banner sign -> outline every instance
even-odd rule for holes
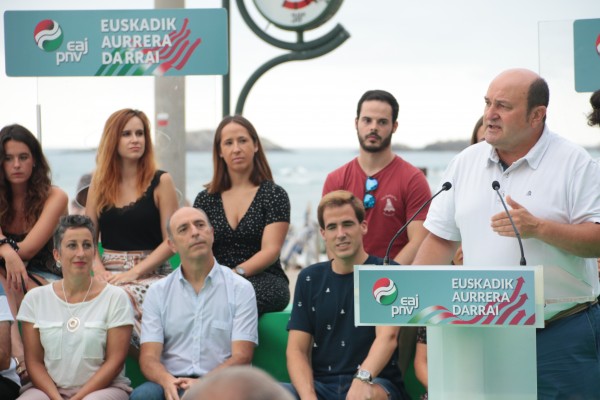
[[[11,76],[161,76],[214,75],[226,74],[228,70],[227,17],[226,9],[155,9],[149,10],[38,11],[8,11],[4,12],[6,75]]]
[[[575,90],[578,92],[592,92],[600,88],[600,19],[586,19],[584,20],[577,20],[573,22],[574,54]]]
[[[516,267],[488,268],[425,266],[364,266],[355,266],[354,278],[355,290],[355,317],[356,325],[463,325],[544,327],[543,309],[544,305],[542,267]]]

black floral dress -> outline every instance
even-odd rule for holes
[[[218,262],[222,265],[233,268],[249,259],[261,249],[263,232],[266,226],[273,223],[290,221],[290,204],[288,196],[285,190],[271,181],[264,181],[260,186],[249,208],[240,221],[236,229],[232,229],[226,217],[220,193],[210,194],[205,190],[198,194],[193,206],[201,209],[206,213],[213,228],[215,238],[213,246],[213,253]],[[279,258],[261,273],[246,278],[252,283],[256,293],[258,312],[260,316],[264,313],[283,310],[288,304],[290,300],[289,280],[283,270]]]

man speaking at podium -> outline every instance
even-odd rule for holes
[[[499,74],[490,84],[485,98],[484,123],[486,127],[485,141],[467,148],[451,161],[442,180],[453,183],[453,191],[433,200],[424,226],[429,232],[418,251],[414,265],[432,265],[449,264],[460,240],[464,249],[464,265],[480,267],[512,266],[524,263],[544,266],[545,328],[537,330],[537,382],[539,399],[597,399],[600,395],[600,310],[596,299],[600,291],[595,258],[600,257],[600,167],[584,149],[551,132],[545,124],[549,95],[548,84],[534,72],[522,69],[512,69]],[[502,204],[503,197],[508,205],[512,223]],[[520,251],[520,237],[524,239]]]

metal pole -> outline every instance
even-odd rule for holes
[[[156,157],[160,168],[169,172],[173,178],[176,187],[180,196],[180,204],[184,204],[186,200],[186,140],[185,117],[185,77],[155,77],[155,120],[154,124],[155,130]],[[155,8],[184,8],[185,0],[155,0]]]
[[[243,0],[236,0],[237,5],[241,16],[248,26],[259,38],[272,45],[283,49],[290,50],[289,53],[276,57],[266,62],[256,70],[246,82],[238,98],[235,111],[236,114],[242,114],[246,99],[252,87],[261,76],[269,70],[274,67],[285,62],[293,61],[306,60],[322,56],[333,50],[339,46],[350,37],[350,34],[339,24],[326,34],[314,40],[307,42],[304,41],[304,31],[297,31],[297,42],[286,42],[278,39],[268,34],[261,29],[252,18],[245,5]]]
[[[222,76],[222,116],[224,117],[230,115],[230,83],[231,65],[232,67],[231,58],[232,60],[231,51],[231,37],[230,20],[231,22],[230,13],[230,0],[222,0],[222,7],[226,10],[227,14],[227,51],[229,60],[228,65],[228,73]]]
[[[38,103],[36,106],[36,112],[37,132],[37,138],[41,146],[42,144],[42,130],[41,111],[41,104]]]

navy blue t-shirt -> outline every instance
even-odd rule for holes
[[[354,274],[338,274],[332,271],[331,260],[309,266],[298,275],[290,320],[288,324],[288,330],[296,330],[306,332],[312,335],[314,342],[312,352],[312,367],[314,377],[354,374],[359,366],[366,358],[375,338],[375,327],[367,326],[356,327],[354,323]],[[388,379],[399,387],[403,386],[400,371],[397,365],[397,351],[395,351],[390,360],[379,376]],[[364,265],[382,265],[384,260],[370,255]]]

